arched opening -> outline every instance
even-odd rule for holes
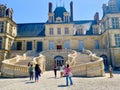
[[[108,61],[108,59],[106,55],[100,55],[102,56],[99,56],[103,58],[103,62],[105,67],[105,70],[107,70],[109,66]]]
[[[55,56],[54,59],[54,65],[55,63],[58,68],[59,66],[64,64],[64,58],[63,57],[58,55],[59,56]]]

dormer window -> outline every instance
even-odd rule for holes
[[[68,22],[69,21],[68,16],[65,16],[65,22]]]
[[[49,16],[49,22],[53,22],[53,16]]]
[[[49,20],[47,20],[51,23],[54,22],[54,14],[53,13],[49,13]]]
[[[57,17],[56,20],[56,22],[62,22],[62,21],[61,17]]]
[[[99,25],[93,25],[93,34],[96,35],[101,34],[101,30]],[[106,22],[106,24],[107,24],[107,23]]]
[[[79,29],[77,29],[77,34],[79,35],[83,35],[83,29],[81,28]]]
[[[64,22],[69,22],[69,13],[68,12],[64,12]]]
[[[99,34],[99,32],[98,28],[94,27],[93,30],[93,34]]]

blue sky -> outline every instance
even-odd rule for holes
[[[7,6],[8,7],[13,8],[14,14],[13,13],[13,18],[16,23],[33,23],[46,22],[48,17],[48,2],[52,2],[53,4],[53,10],[55,9],[56,5],[59,6],[63,6],[63,2],[64,2],[64,6],[68,12],[70,7],[69,5],[71,0],[61,0],[61,2],[60,4],[60,0],[0,0],[1,5],[2,4],[6,4]],[[74,15],[73,13],[74,19],[75,20],[92,20],[94,16],[95,12],[99,12],[100,16],[101,19],[102,15],[102,7],[103,3],[107,3],[109,1],[107,0],[72,0],[73,2],[73,9]]]

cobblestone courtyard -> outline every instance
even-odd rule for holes
[[[58,74],[57,72],[58,76],[59,77],[55,78],[54,77],[53,71],[50,71],[43,73],[39,81],[35,83],[34,80],[32,81],[29,80],[29,78],[0,78],[0,90],[120,90],[120,84],[119,86],[120,80],[120,71],[116,71],[114,72],[114,76],[113,78],[109,78],[109,74],[107,72],[105,77],[99,77],[89,78],[77,77],[73,77],[73,79],[74,85],[66,87],[65,84],[65,77],[60,78],[59,75],[59,71]]]

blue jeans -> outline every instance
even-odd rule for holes
[[[35,72],[35,80],[39,80],[39,72]]]
[[[70,81],[70,85],[73,85],[73,82],[71,77],[67,76],[66,77],[66,84],[68,87],[68,77]]]
[[[30,80],[33,80],[33,72],[29,72],[30,76]]]

